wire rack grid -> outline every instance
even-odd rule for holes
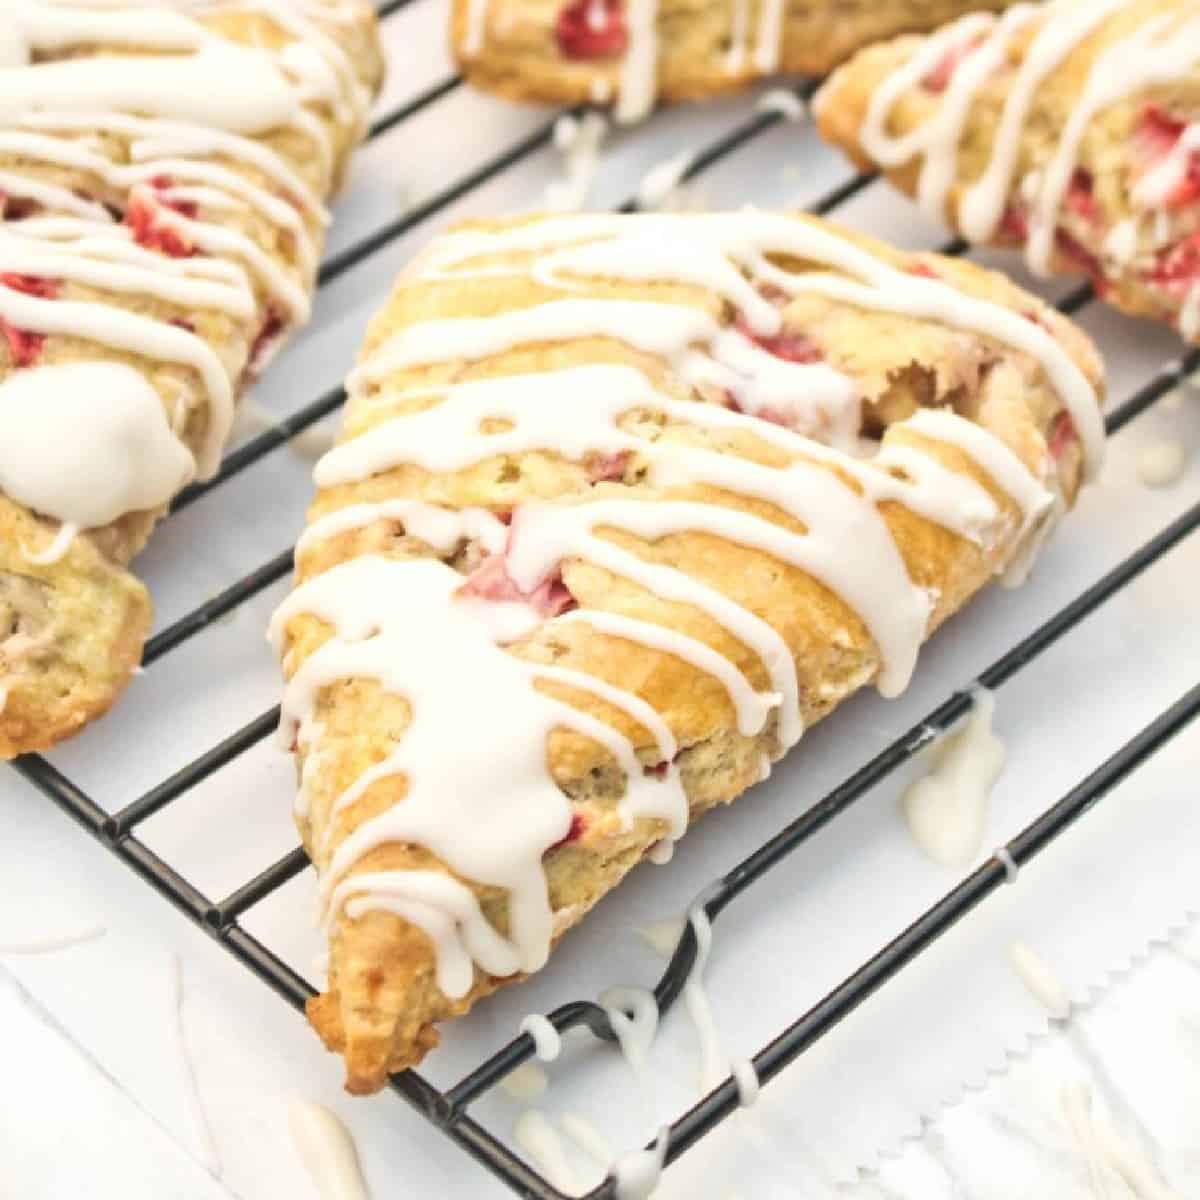
[[[270,736],[278,721],[278,707],[263,712],[111,812],[59,760],[28,755],[15,768],[159,893],[298,1010],[314,991],[309,982],[241,924],[243,916],[308,868],[299,846],[215,900],[138,835],[144,824]],[[1015,837],[758,1052],[752,1060],[761,1081],[770,1080],[1023,866],[1200,714],[1199,671],[1192,685]],[[349,321],[379,300],[380,284],[408,238],[513,178],[550,150],[557,114],[527,113],[513,126],[518,132],[495,147],[486,128],[476,139],[488,152],[452,172],[394,216],[395,196],[373,197],[359,206],[354,237],[332,243],[319,277],[326,298],[367,266],[375,271],[370,282],[339,293]],[[710,920],[961,718],[972,705],[968,688],[953,694],[705,889],[700,902]],[[566,1196],[471,1114],[471,1106],[535,1051],[531,1037],[522,1034],[449,1086],[439,1089],[414,1070],[393,1077],[391,1088],[521,1196],[553,1200]],[[1200,525],[1200,502],[1174,516],[977,674],[975,682],[992,690],[1002,686],[1193,536]],[[424,70],[392,72],[404,82],[389,88],[369,136],[372,154],[412,123],[429,119],[459,94],[461,82],[437,55],[418,55],[413,48],[442,20],[441,6],[426,0],[395,0],[378,6],[390,49],[405,67],[428,57]],[[694,149],[682,181],[695,186],[754,142],[781,131],[782,116],[741,102],[708,114],[658,115],[653,123],[673,122]],[[145,665],[151,668],[290,574],[293,552],[286,546],[196,607],[184,608],[159,630],[146,647]],[[229,453],[216,477],[181,494],[171,520],[265,461],[298,434],[339,410],[345,393],[335,384]],[[1192,349],[1120,394],[1106,419],[1110,434],[1117,434],[1200,368],[1200,353]],[[666,1161],[675,1159],[738,1108],[738,1089],[731,1078],[669,1125]],[[694,929],[689,924],[654,991],[663,1011],[677,1000],[698,952]],[[548,1015],[559,1031],[581,1026],[610,1042],[614,1036],[604,1009],[589,1000],[562,1005]],[[873,187],[871,176],[845,173],[806,206],[818,214],[839,211]],[[1072,287],[1056,299],[1061,311],[1078,315],[1092,306],[1093,293],[1087,285]],[[594,1200],[615,1194],[611,1177],[588,1194]],[[938,247],[948,254],[964,254],[965,244],[955,240]],[[621,143],[636,157],[639,131]],[[399,157],[403,142],[389,141],[387,154]],[[753,181],[745,185],[746,198],[757,198]],[[636,206],[628,199],[610,206],[627,210]],[[813,86],[802,85],[797,93],[807,99]]]

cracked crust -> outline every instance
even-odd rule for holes
[[[952,471],[970,474],[1012,515],[1014,502],[959,449],[892,425],[921,405],[950,406],[993,431],[1037,474],[1047,469],[1061,401],[1033,362],[1010,348],[930,321],[855,308],[807,294],[783,308],[785,331],[814,339],[831,365],[851,376],[869,399],[864,422],[888,443],[915,439]],[[348,1090],[367,1094],[383,1086],[388,1073],[414,1065],[438,1042],[437,1025],[509,981],[476,971],[473,988],[460,1000],[448,999],[436,985],[433,947],[422,931],[389,912],[369,911],[353,920],[343,908],[333,926],[328,990],[308,1004],[309,1019],[328,1047],[345,1057]],[[678,761],[693,817],[736,798],[761,778],[763,759],[781,753],[772,722],[756,737],[738,733],[724,688],[685,661],[579,624],[549,625],[509,648],[522,658],[574,668],[629,689],[653,705],[685,748]],[[701,531],[676,534],[651,544],[613,530],[610,536],[648,558],[683,569],[766,619],[784,635],[796,658],[805,724],[815,722],[878,674],[881,658],[858,617],[836,596],[799,568]],[[351,504],[406,496],[455,509],[481,505],[500,513],[533,498],[564,504],[605,495],[653,500],[665,493],[728,503],[786,526],[789,520],[771,505],[695,483],[655,491],[631,459],[618,478],[597,482],[588,464],[543,451],[494,458],[451,474],[405,465],[318,493],[309,522]],[[408,702],[369,679],[354,678],[326,685],[317,694],[313,740],[302,755],[308,810],[298,824],[320,873],[349,832],[406,795],[403,776],[381,777],[331,822],[332,805],[366,768],[389,755],[411,718]],[[638,863],[664,832],[661,821],[642,819],[625,829],[616,810],[623,778],[603,749],[580,735],[557,729],[547,740],[549,768],[580,819],[580,833],[544,857],[558,938]],[[349,401],[341,442],[437,399],[393,397],[396,390],[600,361],[637,365],[663,393],[700,405],[721,402],[687,385],[661,360],[613,340],[581,338],[519,347],[480,360],[398,370]],[[930,629],[942,624],[992,578],[1012,542],[983,549],[891,501],[880,505],[913,579],[938,598]],[[362,359],[403,327],[431,318],[489,316],[523,308],[554,295],[520,269],[479,282],[407,273],[370,329]],[[691,634],[724,654],[759,688],[767,679],[759,659],[698,609],[666,600],[583,560],[568,560],[561,578],[581,608],[637,616]],[[1100,361],[1084,333],[1003,277],[959,260],[899,253],[868,238],[845,234],[887,261],[920,274],[934,273],[964,292],[990,299],[1044,324],[1098,386]],[[298,558],[298,584],[364,554],[405,560],[435,553],[395,521],[383,519],[309,544]],[[723,433],[670,417],[639,431],[779,467],[792,456],[749,432]],[[708,291],[692,285],[591,279],[573,281],[572,295],[665,301],[703,308],[727,323],[735,315]],[[454,873],[427,849],[392,841],[369,852],[351,872],[412,870]],[[649,763],[657,760],[651,738],[629,716],[593,695],[546,683],[557,696],[619,728]],[[299,612],[286,625],[285,673],[290,678],[333,632],[319,617]],[[504,932],[508,919],[505,893],[468,882],[488,919]],[[1067,498],[1073,498],[1081,476],[1078,445],[1061,450],[1056,470]],[[445,560],[466,574],[479,559],[471,545],[460,545]],[[476,266],[522,267],[524,255],[478,258]],[[472,225],[492,231],[513,222]]]
[[[129,513],[109,525],[79,534],[59,562],[38,566],[24,552],[45,550],[58,532],[58,522],[31,511],[0,493],[0,718],[0,758],[47,749],[107,711],[133,676],[151,625],[151,601],[143,584],[126,567],[142,548],[164,510]],[[240,323],[223,312],[188,309],[140,294],[113,292],[62,280],[55,298],[104,304],[188,326],[215,349],[239,389],[252,381],[255,344],[270,317],[269,298],[260,286],[255,290],[260,312],[255,323]],[[193,452],[204,443],[210,419],[201,381],[190,368],[147,360],[68,335],[48,335],[37,352],[37,366],[101,360],[122,363],[139,370],[158,393],[169,415],[182,400],[188,416],[179,436]],[[293,129],[277,130],[258,138],[295,167],[318,195],[329,195],[340,185],[351,150],[363,132],[322,102],[310,108],[331,136],[334,155],[328,171],[317,161],[305,136]],[[330,0],[330,15],[317,18],[324,31],[350,52],[364,84],[376,91],[383,75],[374,11],[364,4]],[[130,194],[111,188],[93,172],[0,153],[1,169],[97,199],[119,215],[128,209]],[[249,236],[273,261],[312,288],[313,280],[304,276],[294,247],[278,229],[254,210],[209,210],[201,206],[202,219]],[[265,13],[229,0],[206,11],[199,19],[232,42],[273,47],[286,45],[292,38]],[[114,134],[82,132],[76,136],[117,164],[130,160],[129,139]],[[270,186],[270,180],[239,160],[226,159],[221,164],[257,185]],[[19,367],[12,344],[0,337],[0,382]],[[0,195],[0,217],[10,221],[33,215],[52,215],[50,210],[8,212]],[[320,240],[315,216],[308,216],[310,234]]]
[[[1088,276],[1102,299],[1127,314],[1178,324],[1189,288],[1200,278],[1200,200],[1182,196],[1161,212],[1135,203],[1134,186],[1158,160],[1145,130],[1147,121],[1166,124],[1166,137],[1178,136],[1186,126],[1200,120],[1200,65],[1182,80],[1145,89],[1098,112],[1081,141],[1076,173],[1059,213],[1053,272]],[[1028,232],[1022,183],[1047,165],[1085,88],[1094,59],[1158,15],[1185,15],[1181,0],[1135,0],[1104,22],[1092,36],[1084,40],[1041,85],[1023,130],[1004,221],[991,243],[999,247],[1023,248]],[[879,170],[860,136],[871,100],[883,81],[918,52],[927,39],[910,35],[867,48],[840,68],[816,97],[813,108],[820,132],[864,171]],[[957,173],[942,216],[957,232],[959,204],[968,187],[982,175],[991,157],[999,117],[1016,73],[1042,23],[1036,21],[1013,38],[1005,66],[984,84],[971,107],[957,154]],[[920,85],[903,94],[892,115],[888,130],[899,137],[922,126],[940,110],[942,93]],[[906,195],[916,196],[922,157],[883,172]],[[1135,242],[1118,253],[1112,234],[1132,222],[1137,226]]]
[[[733,2],[699,3],[694,0],[662,0],[657,9],[659,99],[668,102],[699,99],[737,90],[770,73],[823,75],[864,45],[905,31],[930,29],[965,12],[1002,8],[1013,0],[838,0],[790,0],[784,11],[778,68],[766,72],[755,66],[753,34],[740,66],[730,67],[729,54],[736,8]],[[513,100],[553,103],[605,102],[618,94],[622,54],[574,60],[565,53],[555,32],[561,12],[571,0],[487,0],[484,45],[475,53],[469,47],[470,11],[480,0],[454,0],[450,42],[458,65],[470,83]],[[761,4],[748,3],[748,28],[754,31],[760,18]]]

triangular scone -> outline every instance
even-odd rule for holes
[[[929,38],[907,37],[866,49],[838,71],[817,97],[815,108],[820,130],[865,169],[884,169],[895,183],[973,242],[1023,247],[1029,265],[1037,274],[1084,273],[1099,295],[1123,311],[1175,323],[1190,342],[1200,338],[1200,6],[1190,0],[1059,0],[1044,6],[1020,5],[1000,18],[978,14],[950,25]]]
[[[125,569],[174,494],[191,479],[215,472],[239,393],[268,361],[288,331],[307,318],[327,213],[322,204],[338,185],[382,71],[372,8],[360,0],[214,0],[201,6],[93,5],[76,7],[26,0],[4,7],[0,80],[0,758],[48,747],[106,710],[133,673],[150,623],[150,600],[143,585]]]
[[[824,74],[863,45],[907,31],[928,30],[963,13],[1002,9],[1013,0],[824,0],[790,7],[781,0],[713,0],[701,5],[674,0],[454,0],[451,44],[463,73],[470,83],[521,101],[615,103],[620,119],[639,120],[655,103],[707,97],[745,86],[753,80],[780,73]]]
[[[282,732],[302,761],[298,824],[318,872],[330,949],[328,990],[308,1010],[327,1045],[345,1055],[350,1090],[368,1093],[437,1043],[435,1023],[465,1011],[476,998],[543,964],[553,942],[639,861],[681,834],[692,816],[738,797],[843,697],[873,681],[888,696],[906,687],[921,641],[998,573],[1020,571],[1103,451],[1097,354],[1078,328],[1004,278],[955,259],[906,254],[809,218],[747,211],[723,216],[593,215],[468,225],[438,240],[411,266],[373,326],[350,386],[344,434],[315,471],[321,488],[297,551],[297,586],[271,624],[287,677]]]

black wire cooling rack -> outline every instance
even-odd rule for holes
[[[307,868],[309,860],[299,846],[219,901],[210,898],[136,836],[139,825],[273,733],[280,717],[276,707],[247,724],[112,815],[42,756],[24,756],[13,766],[192,921],[299,1011],[313,993],[312,986],[238,923],[242,915]],[[753,1057],[753,1066],[765,1084],[995,890],[1200,714],[1200,681],[1035,821]],[[444,1092],[412,1070],[393,1076],[390,1087],[518,1194],[536,1200],[568,1199],[469,1113],[472,1104],[535,1052],[532,1037],[523,1033]],[[970,693],[960,690],[703,892],[703,909],[714,921],[728,904],[970,710]],[[982,672],[976,683],[996,690],[1200,527],[1199,501]],[[511,169],[551,143],[556,116],[364,239],[326,260],[319,276],[323,286],[490,180]],[[290,572],[293,552],[288,548],[157,634],[146,646],[145,663],[150,665]],[[227,455],[217,476],[180,494],[172,510],[183,508],[254,464],[344,403],[345,392],[337,387]],[[665,1157],[670,1163],[733,1112],[739,1104],[736,1083],[730,1078],[670,1125]],[[1200,368],[1200,351],[1192,350],[1153,377],[1109,413],[1105,424],[1112,435]],[[683,177],[690,181],[782,120],[779,112],[758,112],[694,155]],[[654,991],[662,1011],[677,1000],[696,957],[697,945],[690,923]],[[459,88],[462,79],[451,75],[374,121],[369,137],[379,137]],[[586,1001],[564,1004],[548,1016],[559,1031],[583,1025],[599,1038],[615,1039],[607,1016],[600,1006]],[[857,173],[812,205],[816,214],[828,214],[872,182],[872,176]],[[1083,284],[1058,303],[1063,313],[1075,314],[1093,301],[1092,287]],[[612,1200],[615,1185],[610,1178],[587,1194],[586,1200]],[[415,0],[391,0],[377,6],[382,19]],[[961,255],[967,246],[957,239],[940,250]],[[800,98],[809,99],[815,84],[798,88]]]

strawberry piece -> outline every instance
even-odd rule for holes
[[[176,182],[170,175],[160,174],[150,178],[150,185],[159,194],[156,198],[161,205],[172,210],[189,219],[196,219],[198,212],[198,208],[194,202],[168,198],[160,194],[173,188]]]
[[[626,467],[632,452],[626,451],[621,451],[613,454],[593,456],[588,465],[589,478],[594,483],[605,481],[619,481],[623,479]]]
[[[916,262],[908,268],[908,273],[919,277],[933,279],[939,278],[936,271],[929,264],[922,262]]]
[[[1065,202],[1067,209],[1092,225],[1102,222],[1102,213],[1094,197],[1094,179],[1091,172],[1084,168],[1077,168],[1072,175]]]
[[[1149,278],[1150,282],[1174,295],[1183,295],[1200,280],[1200,233],[1194,234],[1162,252],[1159,256],[1155,267]]]
[[[575,599],[562,581],[560,572],[547,578],[530,593],[524,593],[506,571],[504,553],[490,554],[468,578],[460,592],[464,596],[474,597],[493,602],[522,602],[533,608],[546,620],[578,606]]]
[[[921,80],[921,85],[925,90],[937,94],[944,93],[961,63],[980,47],[984,39],[980,36],[975,36],[949,49],[943,57]]]
[[[787,332],[772,336],[763,336],[755,334],[742,318],[736,322],[736,328],[745,336],[766,352],[787,361],[800,364],[809,364],[821,361],[825,357],[815,342],[805,334]]]
[[[586,820],[581,813],[575,811],[572,815],[570,826],[566,835],[551,845],[548,849],[554,850],[578,840],[583,836],[587,826]]]
[[[1140,155],[1151,163],[1156,162],[1171,152],[1186,128],[1186,122],[1172,116],[1158,105],[1149,103],[1143,110],[1134,134],[1134,144]]]
[[[46,335],[21,329],[0,318],[0,331],[8,344],[10,360],[15,368],[25,368],[33,365],[40,356],[46,342]],[[0,273],[0,284],[9,289],[44,300],[51,300],[57,298],[59,287],[58,280],[12,273]]]
[[[1078,436],[1071,417],[1069,413],[1063,412],[1057,416],[1052,424],[1048,448],[1053,460],[1059,461],[1070,446],[1077,442]]]
[[[999,233],[1005,242],[1023,244],[1028,240],[1029,228],[1026,214],[1018,207],[1011,205],[1005,210],[999,226]]]
[[[173,206],[164,204],[152,188],[138,187],[131,192],[129,204],[123,220],[132,230],[136,241],[145,248],[159,251],[171,257],[188,257],[196,253],[194,248],[183,233],[169,224],[162,222],[161,215],[164,209],[179,210]]]
[[[576,60],[587,60],[617,56],[624,52],[628,43],[628,33],[623,14],[622,0],[573,0],[560,11],[556,25],[556,35],[559,47],[565,57]]]
[[[1058,253],[1078,270],[1089,277],[1097,295],[1103,298],[1110,289],[1110,284],[1104,273],[1100,260],[1064,229],[1058,229],[1055,234]]]
[[[276,349],[286,327],[282,316],[275,308],[271,307],[252,345],[249,358],[249,370],[256,373],[266,365]]]

